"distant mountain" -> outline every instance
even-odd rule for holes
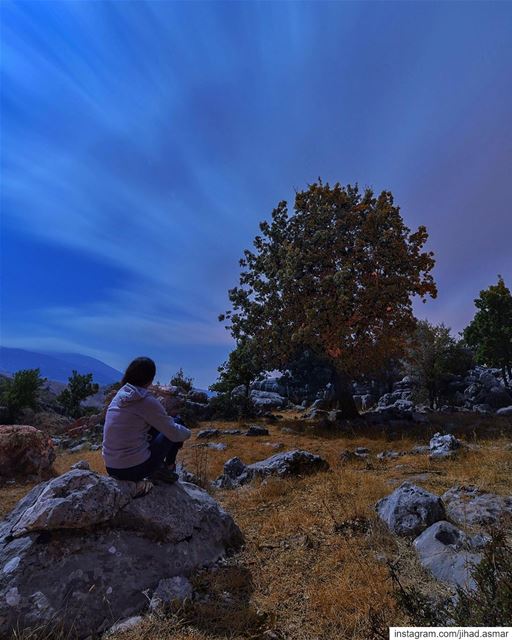
[[[95,358],[81,354],[44,351],[38,352],[14,348],[0,347],[0,373],[12,374],[21,369],[28,369],[39,368],[42,376],[54,381],[66,383],[73,370],[81,374],[93,373],[93,381],[101,385],[105,385],[120,381],[123,374],[112,367]]]

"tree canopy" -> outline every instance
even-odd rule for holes
[[[464,330],[463,335],[468,345],[474,348],[477,361],[481,364],[501,368],[505,382],[512,383],[512,296],[510,291],[506,286],[503,278],[498,275],[498,283],[485,290],[480,291],[479,297],[474,301],[477,311],[474,318]]]
[[[319,180],[296,195],[293,213],[289,212],[287,202],[282,200],[274,210],[271,222],[263,221],[253,243],[255,250],[245,250],[241,261],[240,285],[228,291],[232,308],[218,318],[231,322],[227,326],[236,340],[253,338],[268,369],[285,369],[291,360],[307,350],[312,351],[331,368],[338,406],[349,413],[353,405],[346,400],[348,380],[379,368],[385,360],[402,355],[406,336],[414,330],[415,322],[412,311],[412,296],[437,296],[436,286],[430,273],[434,265],[433,253],[422,250],[428,236],[425,226],[421,226],[413,233],[406,227],[390,191],[384,191],[376,198],[370,188],[361,193],[357,186],[330,185]]]
[[[405,360],[417,382],[420,393],[425,395],[431,407],[439,408],[447,390],[447,385],[454,375],[464,375],[473,364],[473,355],[464,343],[453,338],[448,327],[443,324],[434,325],[423,319],[418,324],[409,346]]]
[[[46,378],[40,377],[40,368],[35,369],[26,369],[17,371],[12,378],[6,378],[3,382],[0,392],[0,400],[7,408],[9,415],[9,421],[15,421],[25,407],[33,410],[37,410],[39,402],[39,395],[42,385],[46,382]]]
[[[81,402],[92,395],[98,392],[99,388],[98,384],[92,382],[93,378],[93,374],[79,374],[76,370],[72,370],[72,374],[68,379],[68,385],[56,399],[60,402],[68,415],[77,418],[82,415]]]

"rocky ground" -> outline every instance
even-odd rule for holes
[[[426,425],[396,424],[365,429],[361,424],[346,425],[343,429],[322,429],[300,419],[299,414],[284,412],[277,424],[203,422],[186,445],[181,458],[190,478],[202,485],[234,519],[245,539],[245,546],[212,570],[194,573],[185,587],[186,599],[178,609],[156,609],[133,621],[132,629],[114,631],[110,637],[126,639],[211,640],[221,638],[290,638],[302,640],[375,637],[375,625],[406,623],[393,598],[387,562],[397,563],[405,584],[418,584],[428,593],[449,596],[453,585],[431,575],[437,569],[422,561],[422,550],[439,541],[433,535],[442,528],[441,540],[456,535],[479,536],[492,516],[510,509],[512,467],[512,418],[475,415],[431,415]],[[94,472],[105,473],[100,452],[86,446],[77,452],[57,448],[54,470],[61,475],[80,459],[86,461]],[[410,486],[434,495],[420,498],[428,505],[423,520],[404,533],[396,523],[409,517],[407,500],[400,494]],[[33,479],[6,479],[0,488],[0,514],[3,518],[37,481]],[[443,513],[431,505],[443,496]],[[376,511],[376,503],[384,497],[390,503]],[[441,432],[431,447],[427,446],[435,432]],[[473,554],[479,553],[477,537]],[[252,424],[267,430],[250,429]],[[25,632],[24,639],[34,637]]]

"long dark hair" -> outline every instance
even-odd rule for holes
[[[144,386],[153,381],[156,373],[156,366],[153,360],[147,357],[138,357],[131,362],[128,366],[121,381],[121,386],[128,383],[137,386]]]

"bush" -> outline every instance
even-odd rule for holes
[[[211,398],[209,402],[212,412],[212,419],[231,420],[238,420],[256,417],[256,413],[254,405],[249,396],[233,396],[229,393],[221,393]]]
[[[0,403],[6,407],[8,415],[7,422],[12,423],[16,421],[20,415],[23,409],[31,409],[35,412],[39,406],[40,390],[46,379],[40,377],[40,368],[35,369],[27,369],[16,372],[12,378],[4,378],[2,384],[0,391]]]
[[[172,377],[170,381],[170,385],[180,387],[187,392],[191,392],[193,384],[193,379],[185,376],[182,368],[180,368],[176,374]]]

